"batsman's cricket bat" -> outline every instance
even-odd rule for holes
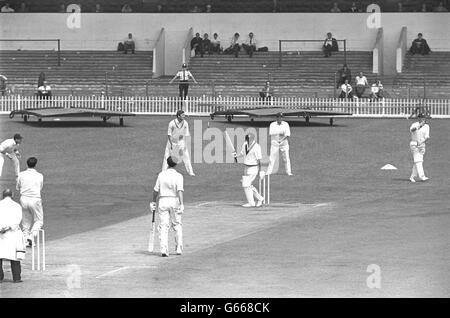
[[[156,209],[152,211],[152,223],[151,230],[149,238],[148,247],[148,252],[152,253],[154,249],[155,233],[156,229],[155,216]]]
[[[230,137],[227,132],[226,130],[224,133],[224,134],[227,146],[234,152],[236,152],[235,148],[234,147],[233,143]],[[234,158],[235,162],[237,162],[237,158],[236,157]]]

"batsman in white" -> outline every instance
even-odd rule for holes
[[[32,242],[31,236],[37,236],[40,229],[42,229],[44,223],[44,219],[41,195],[41,191],[43,187],[43,175],[35,170],[38,159],[34,157],[27,158],[28,169],[19,173],[16,187],[19,192],[20,190],[20,203],[22,207],[23,218],[22,221],[22,229],[24,236],[28,243],[28,246],[31,246]]]
[[[281,113],[277,113],[277,121],[270,123],[269,134],[271,137],[270,162],[267,170],[267,174],[272,174],[275,162],[279,157],[279,151],[285,164],[285,170],[287,175],[292,176],[290,159],[289,154],[289,138],[291,134],[289,124],[282,120],[283,114]]]
[[[245,207],[260,207],[264,199],[258,192],[256,188],[252,184],[258,175],[261,165],[262,154],[260,145],[256,141],[255,135],[251,133],[245,136],[245,142],[242,147],[241,151],[239,155],[235,152],[233,154],[235,158],[242,157],[244,158],[244,163],[245,167],[244,174],[242,177],[242,186],[244,190],[244,193],[248,202],[242,206]],[[260,173],[260,178],[264,177],[262,170]],[[257,202],[255,203],[255,198]]]
[[[166,146],[162,168],[162,172],[168,168],[167,162],[167,158],[170,156],[174,158],[177,158],[177,162],[183,161],[185,165],[187,171],[190,176],[195,176],[193,169],[191,164],[190,157],[186,143],[186,137],[190,137],[189,127],[188,123],[185,119],[185,114],[183,110],[178,110],[176,114],[176,118],[169,123],[168,128],[168,140]]]
[[[422,113],[418,114],[419,121],[412,124],[410,128],[411,135],[410,148],[413,158],[413,164],[412,173],[410,177],[410,182],[416,182],[415,178],[418,177],[422,181],[428,180],[424,172],[423,163],[425,151],[425,146],[430,137],[430,128],[426,121],[426,115]]]
[[[158,226],[160,237],[160,250],[163,257],[169,256],[168,241],[169,230],[171,222],[175,232],[176,254],[181,256],[183,248],[182,219],[182,214],[184,211],[184,200],[183,195],[184,191],[183,184],[183,176],[175,170],[176,162],[169,156],[167,159],[168,169],[159,173],[154,188],[152,201],[150,204],[150,209],[152,210],[156,209],[156,204],[159,195],[158,208],[158,213],[160,221],[159,228]]]
[[[12,139],[7,139],[3,141],[0,145],[0,178],[3,173],[3,167],[5,159],[6,158],[13,161],[15,170],[15,177],[17,178],[20,171],[20,163],[19,161],[20,157],[20,153],[18,148],[23,139],[23,137],[19,134],[15,134]]]

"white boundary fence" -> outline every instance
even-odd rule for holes
[[[275,98],[268,102],[254,97],[235,97],[215,98],[207,96],[203,97],[189,97],[184,101],[177,97],[114,97],[92,96],[83,97],[77,96],[54,96],[49,100],[44,100],[34,96],[7,96],[0,98],[0,113],[8,114],[13,110],[20,110],[32,108],[44,108],[51,107],[105,109],[105,110],[131,112],[137,114],[172,115],[179,109],[185,110],[188,115],[199,116],[209,116],[213,111],[231,108],[237,109],[242,108],[267,107],[280,106],[294,109],[299,108],[309,108],[313,110],[320,110],[346,112],[353,113],[352,117],[392,118],[405,116],[410,114],[419,106],[426,108],[433,118],[450,118],[450,100],[434,99],[384,99],[376,101],[371,101],[367,99],[349,100],[326,98]]]

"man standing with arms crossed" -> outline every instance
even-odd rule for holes
[[[182,70],[178,71],[176,75],[172,78],[169,83],[172,83],[177,77],[180,79],[179,84],[179,95],[182,100],[185,100],[187,96],[189,87],[189,79],[192,78],[194,82],[194,83],[198,84],[191,72],[187,70],[187,66],[184,62],[182,65]]]
[[[418,176],[421,181],[425,181],[429,179],[425,175],[423,167],[423,160],[425,152],[425,145],[431,136],[429,135],[430,129],[429,125],[426,122],[426,117],[424,113],[418,114],[419,121],[412,124],[410,128],[411,135],[410,148],[413,158],[414,163],[413,164],[412,173],[410,177],[410,182],[416,182],[415,179]]]
[[[20,164],[19,160],[20,158],[20,154],[18,148],[23,139],[23,137],[19,134],[15,134],[12,139],[7,139],[3,141],[0,145],[0,178],[2,174],[5,157],[13,161],[15,169],[15,175],[16,180],[20,171]]]
[[[169,257],[168,239],[170,224],[171,222],[175,232],[176,254],[181,256],[183,248],[182,223],[182,214],[184,211],[184,201],[183,194],[184,190],[183,183],[183,176],[175,170],[176,162],[169,156],[167,160],[168,169],[159,173],[154,188],[152,201],[150,204],[150,210],[153,211],[156,209],[156,203],[159,196],[158,211],[160,222],[159,226],[160,240],[160,249],[162,257]]]
[[[193,169],[191,164],[190,157],[187,147],[186,137],[190,137],[189,128],[188,122],[183,118],[185,118],[185,114],[183,110],[178,110],[176,114],[176,119],[172,120],[168,126],[168,140],[166,146],[164,158],[162,168],[163,171],[167,169],[167,158],[170,156],[175,157],[184,162],[186,170],[190,176],[195,176]]]
[[[242,177],[242,184],[247,201],[248,202],[242,206],[245,207],[260,207],[264,199],[258,192],[256,188],[251,184],[257,176],[261,166],[260,162],[262,158],[262,154],[260,145],[256,141],[255,135],[251,133],[245,136],[245,142],[242,148],[239,156],[234,152],[233,154],[235,158],[242,157],[244,158],[244,163],[245,167],[244,174]],[[256,197],[257,203],[255,204],[255,199]],[[263,176],[260,171],[260,176]]]
[[[270,123],[269,134],[271,137],[271,141],[270,160],[269,165],[267,170],[267,174],[272,174],[275,162],[279,157],[279,152],[281,152],[282,158],[285,164],[285,171],[288,176],[292,176],[290,160],[289,155],[289,138],[291,134],[289,124],[282,120],[283,115],[281,112],[277,114],[277,121]]]
[[[23,216],[22,223],[22,228],[24,236],[28,243],[30,247],[32,243],[32,236],[37,236],[39,231],[43,226],[43,212],[41,196],[41,191],[43,187],[43,175],[35,170],[36,165],[38,160],[34,157],[27,158],[28,169],[19,173],[16,189],[20,192],[20,203],[22,207]]]

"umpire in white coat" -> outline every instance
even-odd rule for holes
[[[167,159],[168,169],[159,173],[154,188],[153,195],[153,199],[150,205],[150,209],[152,210],[156,209],[156,203],[159,196],[158,207],[158,213],[160,221],[159,227],[161,256],[165,257],[169,256],[168,239],[170,226],[170,222],[175,232],[176,254],[181,256],[183,248],[182,217],[184,210],[184,200],[183,195],[184,191],[183,182],[183,176],[175,170],[176,162],[169,156]]]
[[[254,134],[249,134],[245,136],[246,141],[242,147],[239,157],[235,152],[233,154],[235,158],[242,157],[244,158],[244,163],[245,167],[244,174],[242,177],[242,185],[247,201],[248,202],[242,206],[245,207],[260,207],[264,199],[258,192],[256,188],[252,184],[258,175],[258,173],[260,170],[262,155],[261,149],[260,145],[256,142]]]
[[[25,250],[22,232],[20,228],[20,223],[22,219],[22,210],[19,204],[12,200],[12,192],[9,188],[3,191],[3,200],[0,201],[0,282],[2,282],[4,278],[3,265],[3,260],[10,260],[13,279],[14,283],[22,282],[21,277],[21,267],[20,260],[23,260],[25,256]]]

